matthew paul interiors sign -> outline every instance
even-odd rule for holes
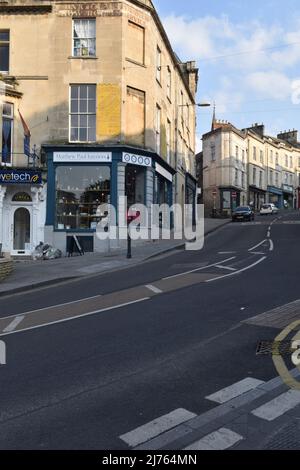
[[[42,176],[41,171],[37,170],[29,170],[25,169],[23,170],[9,169],[4,170],[0,170],[0,185],[3,184],[42,184]]]

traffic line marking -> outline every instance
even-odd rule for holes
[[[177,275],[174,275],[162,278],[162,280],[166,280],[189,274],[202,270],[204,270],[211,267],[215,267],[216,265],[220,265],[226,262],[236,259],[236,257],[230,257],[232,258],[225,259],[225,260],[213,263],[213,264],[200,267],[193,270],[188,271],[176,274]]]
[[[266,259],[267,259],[267,256],[265,256],[263,257],[254,263],[241,269],[229,274],[211,279],[206,280],[205,282],[212,282],[218,280],[235,275],[237,275],[254,267],[262,262]]]
[[[141,426],[123,435],[119,436],[122,441],[123,441],[131,447],[134,447],[140,444],[144,443],[157,436],[191,419],[196,417],[197,415],[187,410],[179,408],[173,411]]]
[[[259,247],[263,245],[267,240],[266,239],[264,240],[248,250],[249,252],[254,250]]]
[[[300,404],[300,391],[294,390],[290,390],[285,393],[268,402],[256,409],[252,411],[252,414],[260,418],[268,421],[272,421],[276,419]]]
[[[274,243],[270,238],[269,240],[270,246],[269,251],[274,251]]]
[[[190,451],[213,450],[225,450],[230,448],[236,444],[244,439],[242,436],[234,432],[227,428],[220,428],[220,429],[208,435],[188,446],[183,450]]]
[[[66,322],[71,320],[80,319],[89,316],[95,315],[104,312],[128,306],[134,304],[146,301],[146,300],[150,300],[150,297],[147,297],[125,303],[108,307],[91,312],[80,314],[73,316],[65,318],[61,318],[61,319],[40,324],[20,329],[16,331],[11,331],[7,332],[3,331],[0,335],[0,337],[12,334],[19,333],[40,328]]]
[[[228,266],[216,265],[216,268],[223,269],[223,270],[236,271],[236,269]]]
[[[21,323],[24,318],[24,315],[18,315],[20,316],[16,316],[13,320],[3,331],[4,332],[10,332],[14,331],[17,326]]]
[[[269,230],[267,233],[267,238],[270,238],[271,234],[271,232]]]
[[[150,284],[145,286],[147,288],[151,291],[157,294],[160,294],[164,292],[160,289]]]
[[[248,377],[238,382],[220,390],[210,395],[205,397],[207,399],[214,402],[221,404],[225,403],[239,396],[256,388],[260,385],[264,384],[264,381],[249,377]]]

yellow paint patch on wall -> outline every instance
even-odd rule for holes
[[[119,85],[113,84],[99,84],[97,87],[97,134],[97,138],[101,140],[113,138],[119,136],[121,133],[121,89]]]

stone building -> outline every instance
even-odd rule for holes
[[[172,48],[155,8],[150,0],[78,0],[9,0],[0,2],[0,71],[6,82],[13,82],[15,97],[5,96],[4,102],[11,105],[11,133],[9,160],[2,158],[2,169],[25,170],[28,160],[24,153],[24,135],[23,126],[18,113],[19,108],[31,135],[31,148],[35,143],[39,166],[47,168],[47,175],[39,173],[39,184],[23,186],[1,184],[0,200],[10,213],[9,226],[4,218],[1,224],[0,239],[6,252],[29,254],[37,241],[44,240],[65,251],[69,237],[76,234],[86,250],[104,251],[107,245],[97,239],[95,231],[98,222],[107,215],[103,208],[108,202],[117,207],[120,196],[127,196],[128,204],[145,203],[183,203],[196,193],[195,178],[195,98],[199,73],[194,62],[181,63]],[[16,201],[16,208],[23,209],[21,221],[14,220],[11,199],[19,192],[27,194],[28,202]],[[14,242],[15,235],[9,230],[17,224],[21,227],[18,244]],[[38,214],[34,223],[34,210]]]
[[[266,134],[264,125],[255,124],[249,128],[240,130],[229,122],[217,120],[214,116],[211,131],[203,136],[203,189],[206,214],[211,214],[213,209],[225,214],[230,214],[237,206],[248,204],[258,211],[264,202],[274,203],[280,208],[300,208],[300,182],[299,178],[300,170],[300,145],[297,138],[297,130],[290,131],[278,134],[276,138]]]

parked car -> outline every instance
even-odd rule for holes
[[[278,209],[274,204],[270,203],[266,204],[263,204],[260,210],[260,215],[269,215],[278,214]]]
[[[254,212],[250,206],[239,206],[241,207],[237,207],[232,214],[232,221],[253,221],[255,217],[254,214]]]

